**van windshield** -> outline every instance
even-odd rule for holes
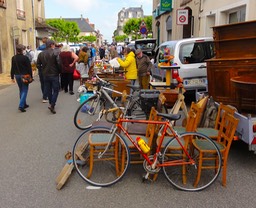
[[[181,44],[179,54],[179,59],[182,64],[186,64],[201,63],[205,62],[206,59],[211,59],[214,55],[214,45],[212,41],[199,41],[201,42],[185,43]],[[164,59],[165,52],[167,47],[171,55],[173,55],[177,43],[176,41],[172,41],[166,45],[162,45],[159,49],[159,51],[157,57],[156,57],[158,61]]]
[[[194,63],[200,63],[205,62],[206,59],[209,59],[213,57],[214,55],[214,46],[213,42],[197,42],[193,43],[186,43],[180,46],[179,58],[181,62],[181,63],[185,64]]]

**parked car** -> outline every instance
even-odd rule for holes
[[[169,48],[170,54],[174,56],[173,63],[177,64],[181,68],[172,70],[172,74],[171,87],[174,88],[177,83],[176,79],[179,75],[183,80],[184,87],[188,91],[195,91],[195,93],[199,91],[207,91],[207,76],[206,65],[205,60],[214,57],[214,46],[212,37],[205,37],[203,38],[191,38],[179,40],[168,41],[163,43],[157,48],[154,59],[154,64],[151,72],[154,79],[161,81],[165,81],[165,70],[160,69],[158,65],[164,54],[165,48]]]
[[[147,38],[149,39],[139,39],[135,40],[135,49],[136,49],[140,48],[144,54],[148,55],[150,59],[154,58],[155,54],[156,43],[156,39],[152,38]]]

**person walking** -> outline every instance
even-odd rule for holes
[[[65,91],[65,93],[67,93],[69,89],[69,94],[72,95],[74,94],[73,89],[73,85],[74,81],[73,79],[73,75],[75,68],[76,65],[75,64],[78,60],[78,56],[73,52],[71,50],[69,45],[64,45],[61,50],[61,51],[59,55],[61,68],[61,76],[63,84],[63,87]]]
[[[152,65],[152,63],[147,55],[143,54],[141,48],[137,49],[135,53],[136,55],[136,63],[138,71],[138,78],[139,84],[141,89],[148,89],[149,87],[150,77],[150,73]]]
[[[28,57],[24,55],[23,54],[24,48],[25,48],[22,44],[18,44],[16,47],[16,52],[17,54],[12,57],[11,68],[11,78],[12,82],[15,82],[15,80],[19,88],[19,94],[20,100],[18,109],[22,112],[26,112],[26,110],[25,109],[29,107],[29,106],[26,101],[28,92],[29,86],[28,84],[23,83],[22,79],[22,75],[29,74],[33,79],[32,69],[30,61]]]
[[[38,55],[37,64],[38,69],[41,70],[44,78],[44,81],[46,93],[49,100],[49,105],[48,109],[54,114],[56,114],[55,107],[57,100],[59,92],[59,78],[60,70],[58,65],[57,58],[58,55],[54,49],[55,47],[55,42],[52,40],[47,40],[46,45],[46,49]]]
[[[137,78],[137,69],[135,56],[134,52],[129,48],[127,46],[124,50],[124,54],[125,58],[123,61],[121,58],[117,58],[117,60],[121,67],[123,67],[125,71],[125,78],[129,80],[131,80],[131,84],[134,85]]]
[[[79,56],[78,60],[78,64],[77,69],[80,73],[81,75],[81,79],[85,79],[89,78],[88,70],[89,72],[88,63],[88,56],[87,51],[88,53],[88,49],[86,46],[82,48],[79,53],[78,58]]]
[[[118,57],[118,54],[116,50],[114,45],[111,45],[110,52],[110,59],[114,59],[114,58]]]

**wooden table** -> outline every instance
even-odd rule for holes
[[[233,77],[230,80],[234,85],[237,89],[238,108],[239,111],[241,111],[241,109],[245,109],[254,111],[255,113],[256,109],[256,74],[254,73],[252,74],[239,76]],[[243,95],[250,93],[250,99],[247,98],[248,97]],[[247,99],[243,99],[245,96],[246,98]]]

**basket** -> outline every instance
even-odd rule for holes
[[[152,107],[157,107],[159,95],[160,95],[160,91],[156,90],[140,90],[139,97],[140,95],[141,106],[142,110],[147,114],[149,114],[151,110]]]

